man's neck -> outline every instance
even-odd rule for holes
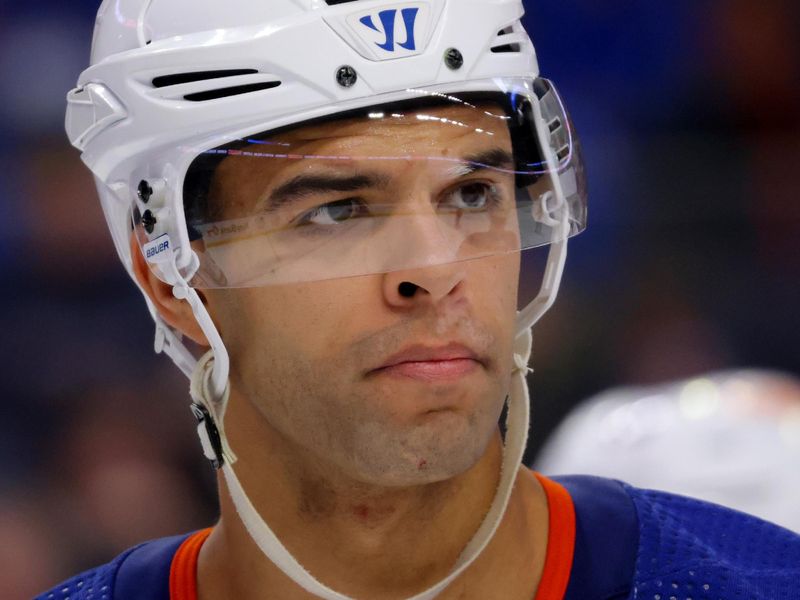
[[[502,443],[498,432],[479,461],[467,472],[442,482],[404,488],[382,488],[358,483],[332,470],[321,471],[314,467],[287,466],[277,446],[241,453],[235,469],[255,508],[298,562],[329,587],[355,598],[395,598],[412,596],[445,578],[484,518],[497,489],[502,459]],[[288,600],[311,597],[281,572],[262,554],[240,521],[222,478],[220,478],[221,520],[200,553],[199,576],[201,600],[263,598],[264,589],[272,596]],[[469,592],[461,598],[486,598],[477,592],[487,580],[495,591],[502,572],[512,566],[511,556],[530,572],[530,578],[519,582],[525,598],[534,598],[529,587],[537,582],[543,564],[546,544],[547,510],[542,489],[527,472],[515,487],[509,509],[493,541],[472,567],[440,598],[446,598],[460,588]]]

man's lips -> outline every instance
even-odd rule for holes
[[[484,363],[475,351],[462,344],[452,343],[447,345],[437,347],[421,345],[410,346],[386,359],[382,365],[370,371],[369,374],[382,374],[415,379],[425,381],[436,381],[457,379],[471,373]]]

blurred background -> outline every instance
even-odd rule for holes
[[[800,97],[800,5],[794,0],[675,0],[669,3],[581,0],[536,0],[527,2],[526,24],[538,49],[542,73],[558,83],[582,138],[590,183],[590,227],[572,243],[560,300],[534,333],[532,438],[527,459],[533,461],[550,433],[580,401],[617,386],[651,386],[723,369],[749,367],[800,375]],[[215,514],[213,474],[202,457],[188,406],[188,384],[166,358],[152,354],[152,323],[139,294],[118,263],[89,175],[63,133],[64,96],[87,63],[97,0],[0,2],[0,270],[4,282],[0,315],[3,402],[0,429],[0,599],[26,598],[79,570],[107,560],[137,541],[209,525]]]

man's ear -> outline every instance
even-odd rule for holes
[[[175,298],[172,292],[172,286],[161,281],[151,270],[147,264],[133,233],[130,238],[130,248],[133,265],[133,271],[137,281],[153,303],[162,319],[169,325],[188,337],[201,346],[210,346],[209,342],[199,326],[188,302]]]

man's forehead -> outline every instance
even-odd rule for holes
[[[217,167],[213,185],[216,192],[227,190],[226,196],[235,191],[251,197],[275,182],[278,174],[286,176],[309,169],[331,171],[392,170],[397,165],[391,159],[410,157],[446,158],[450,161],[468,161],[473,157],[493,152],[502,152],[510,159],[512,151],[511,139],[502,108],[495,104],[486,103],[481,105],[441,105],[403,110],[374,110],[360,116],[298,126],[292,129],[248,139],[246,148],[228,155]]]

